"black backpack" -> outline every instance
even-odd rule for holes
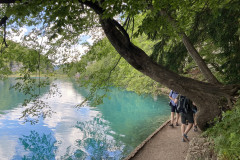
[[[179,95],[178,98],[177,110],[180,112],[185,113],[192,112],[192,101],[185,96]]]

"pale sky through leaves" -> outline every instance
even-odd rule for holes
[[[94,41],[102,38],[103,36],[102,32],[103,33],[100,29],[96,29],[92,32],[87,33],[89,34],[84,34],[80,35],[79,43],[77,44],[71,45],[71,46],[67,48],[64,45],[56,48],[56,53],[52,56],[48,58],[54,59],[55,63],[56,64],[60,64],[73,61],[79,61],[81,56],[82,55],[86,53],[89,49],[88,45],[84,45],[84,43],[88,43],[89,45],[93,45]],[[8,29],[7,39],[11,40],[15,42],[19,43],[37,50],[42,49],[41,54],[44,54],[52,47],[48,44],[49,40],[46,36],[43,37],[32,34],[29,34],[32,29],[32,27],[21,27],[23,28],[19,28],[17,32],[12,30],[13,29]],[[27,35],[32,38],[37,40],[33,41],[27,41],[23,38],[29,39],[30,38],[26,38]]]

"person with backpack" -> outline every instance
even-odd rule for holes
[[[182,125],[181,126],[182,140],[184,142],[189,141],[187,134],[191,129],[194,123],[193,110],[192,111],[193,105],[193,104],[191,100],[185,96],[181,95],[179,95],[177,99],[177,110],[180,112]]]
[[[174,124],[174,115],[176,111],[176,126],[179,126],[178,122],[179,120],[179,112],[177,110],[177,101],[178,93],[172,90],[171,89],[169,96],[170,100],[169,104],[171,108],[171,122],[169,126],[174,127],[173,122]]]

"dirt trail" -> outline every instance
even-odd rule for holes
[[[181,130],[181,126],[174,126],[174,128],[171,127],[167,125],[169,125],[169,121],[167,121],[141,144],[124,160],[184,160],[186,156],[189,144],[186,142],[182,142]],[[188,136],[190,141],[194,136],[200,135],[200,131],[194,133],[193,128],[189,131]]]

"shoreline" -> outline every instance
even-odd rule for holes
[[[125,160],[129,160],[135,156],[145,145],[145,144],[149,142],[149,140],[150,140],[159,132],[170,122],[170,119],[169,119],[166,121],[158,128],[150,135],[140,144],[125,158],[123,159]]]

